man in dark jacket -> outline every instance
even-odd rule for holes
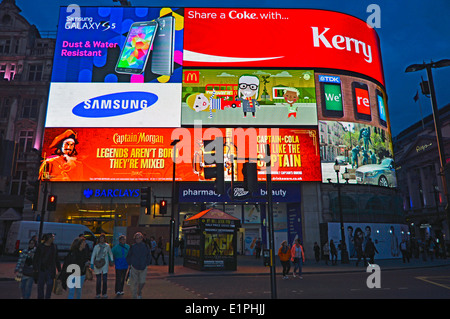
[[[143,287],[144,287],[147,273],[147,267],[151,262],[152,257],[151,252],[149,248],[144,242],[142,233],[138,232],[134,235],[135,243],[131,247],[126,258],[127,262],[130,266],[130,286],[132,293],[133,299],[140,299],[143,297],[141,295]]]
[[[38,299],[50,299],[53,287],[53,281],[56,276],[56,270],[61,273],[61,265],[58,259],[58,251],[56,245],[53,243],[54,239],[54,235],[50,233],[43,235],[42,239],[42,243],[38,245],[35,254],[33,261],[33,267],[34,271],[38,273]],[[44,293],[44,286],[45,288],[45,296]]]

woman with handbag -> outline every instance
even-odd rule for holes
[[[116,276],[115,289],[116,295],[120,296],[124,294],[123,289],[126,276],[129,266],[126,259],[130,246],[126,242],[126,236],[122,234],[119,238],[119,244],[114,246],[112,249],[113,257],[114,255],[115,267]]]
[[[109,266],[113,263],[114,259],[112,254],[111,249],[108,243],[106,243],[106,239],[105,234],[101,234],[99,238],[98,244],[94,247],[91,258],[91,267],[93,271],[96,276],[96,298],[107,298],[107,277]]]
[[[300,241],[297,237],[294,244],[291,249],[291,260],[293,261],[294,267],[293,275],[294,279],[296,276],[296,272],[298,272],[297,274],[300,279],[303,279],[302,274],[302,266],[305,260],[303,247]]]
[[[66,257],[64,262],[62,274],[60,277],[61,278],[64,290],[69,285],[68,299],[74,299],[75,296],[77,299],[81,299],[82,287],[86,278],[86,272],[89,265],[89,256],[85,250],[86,242],[84,238],[78,237],[73,242],[69,253]],[[68,270],[67,267],[71,265],[75,265],[79,267],[75,272],[73,268]],[[67,282],[67,278],[72,274],[76,275],[71,278],[70,282]]]

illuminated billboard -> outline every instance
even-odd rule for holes
[[[182,125],[193,125],[195,121],[201,120],[204,125],[284,125],[288,126],[299,125],[317,125],[317,113],[314,80],[314,72],[310,70],[272,70],[268,69],[260,70],[234,69],[183,69]]]
[[[341,13],[322,10],[304,9],[257,9],[247,8],[243,9],[213,8],[185,8],[184,67],[249,68],[270,68],[277,69],[281,67],[294,68],[322,68],[344,70],[358,73],[373,78],[384,86],[384,81],[378,37],[375,30],[360,19]]]
[[[204,174],[205,163],[203,141],[220,136],[224,138],[225,143],[224,152],[224,172],[226,181],[231,181],[232,175],[231,163],[234,158],[234,179],[242,181],[242,161],[238,158],[251,157],[255,161],[264,157],[267,143],[271,144],[272,181],[321,181],[318,135],[316,129],[301,129],[293,128],[273,129],[209,128],[105,128],[101,130],[93,128],[47,128],[44,141],[43,153],[45,158],[40,170],[40,179],[51,181],[172,181],[173,148],[170,144],[174,138],[182,140],[177,145],[176,181],[205,181]],[[258,180],[264,181],[266,176],[263,162],[258,161]]]
[[[61,7],[58,28],[45,127],[66,127],[68,122],[74,127],[172,127],[181,125],[181,116],[180,112],[181,98],[183,27],[183,9],[160,8],[86,7],[71,6]]]
[[[333,73],[316,73],[318,124],[320,143],[323,182],[337,181],[334,165],[336,161],[341,165],[340,178],[342,182],[346,170],[349,174],[348,183],[368,184],[389,187],[396,187],[397,183],[393,155],[393,150],[386,99],[383,88],[372,81],[353,76]]]

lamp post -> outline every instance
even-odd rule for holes
[[[442,135],[439,117],[439,113],[437,103],[433,77],[432,72],[432,68],[439,68],[443,67],[450,66],[450,59],[444,59],[437,62],[424,63],[420,64],[413,64],[407,67],[405,71],[406,73],[419,71],[425,69],[427,73],[429,89],[432,107],[432,110],[436,134],[440,164],[440,172],[439,174],[441,177],[443,189],[447,203],[448,208],[447,209],[447,225],[450,233],[450,211],[449,200],[446,177],[445,176],[444,169],[446,162],[445,154],[445,150],[442,138]]]
[[[271,168],[271,159],[270,144],[266,144],[266,179],[267,189],[268,211],[269,237],[270,262],[270,273],[271,291],[271,295],[272,299],[277,299],[276,276],[275,258],[274,243],[274,236],[273,213],[272,189]]]
[[[170,275],[174,273],[174,254],[175,232],[175,182],[176,160],[176,144],[181,141],[177,139],[176,139],[172,141],[170,145],[173,146],[173,167],[172,190],[172,200],[171,209],[170,230],[169,261],[169,267],[168,271]]]
[[[340,166],[337,160],[336,160],[334,165],[334,169],[336,173],[337,179],[336,188],[337,186],[338,191],[339,213],[340,221],[341,243],[341,263],[343,264],[347,264],[349,263],[349,259],[348,252],[346,247],[345,236],[342,207],[341,192],[341,186],[339,180]],[[348,177],[348,173],[347,169],[345,174],[347,174],[344,178],[347,182],[348,184],[349,175]]]

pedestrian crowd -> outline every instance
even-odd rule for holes
[[[424,261],[442,258],[446,258],[445,248],[443,244],[439,244],[439,240],[431,237],[426,240],[409,239],[403,238],[398,247],[402,257],[403,263],[410,262],[410,258],[421,259]],[[278,255],[282,268],[282,278],[288,280],[292,262],[294,270],[291,277],[302,279],[302,267],[305,261],[305,256],[303,246],[300,240],[296,239],[291,247],[285,239],[278,250]],[[366,236],[360,243],[356,237],[350,244],[351,247],[350,256],[352,260],[356,260],[356,267],[362,260],[364,268],[375,263],[375,255],[379,253],[373,241],[370,236]],[[323,259],[326,265],[337,265],[338,254],[338,250],[347,250],[347,245],[340,243],[336,245],[333,240],[324,242],[322,249],[316,241],[313,246],[315,262],[318,263]],[[393,257],[397,248],[391,247]]]
[[[89,247],[86,243],[86,238],[82,235],[74,239],[67,255],[61,264],[57,247],[54,243],[54,234],[50,233],[44,234],[39,244],[36,235],[29,241],[28,247],[21,252],[15,268],[16,280],[20,282],[21,297],[28,300],[31,295],[33,284],[37,284],[37,299],[50,299],[52,293],[60,295],[66,290],[68,299],[81,299],[83,283],[87,280],[96,280],[96,298],[107,298],[108,271],[110,267],[115,267],[115,292],[117,296],[123,295],[125,283],[129,285],[133,299],[142,299],[142,290],[145,284],[148,266],[154,262],[156,266],[160,256],[164,266],[166,263],[164,257],[164,242],[161,236],[157,242],[153,236],[148,240],[140,231],[133,235],[134,242],[131,246],[126,243],[126,235],[121,235],[118,239],[118,244],[112,247],[107,243],[105,234],[101,234],[91,252]],[[183,240],[176,241],[176,257],[179,248],[183,249]]]

